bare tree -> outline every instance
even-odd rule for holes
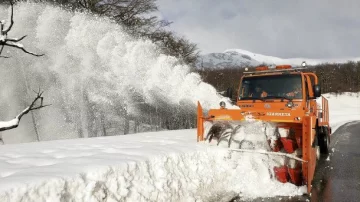
[[[197,49],[197,45],[184,38],[180,37],[178,37],[172,32],[163,30],[161,27],[159,30],[149,33],[144,33],[144,37],[145,36],[149,38],[156,43],[160,44],[163,51],[167,54],[177,57],[183,61],[185,63],[194,66],[199,57],[199,52]]]
[[[1,55],[3,50],[5,46],[11,47],[19,49],[28,54],[35,56],[42,56],[45,54],[38,54],[31,52],[27,51],[22,44],[18,43],[19,42],[23,40],[26,36],[26,35],[23,36],[19,38],[8,38],[8,34],[12,27],[14,23],[13,16],[13,6],[14,4],[12,0],[9,0],[10,4],[11,13],[10,16],[10,22],[9,26],[5,29],[5,24],[6,24],[5,20],[1,20],[0,23],[0,58],[10,58],[7,56],[3,56]],[[37,93],[37,95],[30,105],[26,108],[13,119],[9,121],[0,121],[0,132],[3,131],[12,129],[18,127],[19,124],[21,119],[24,115],[29,113],[30,112],[47,106],[49,105],[43,105],[43,97],[42,94],[44,93],[39,90]],[[1,134],[0,136],[0,144],[4,143]]]
[[[11,129],[18,127],[20,121],[23,116],[31,111],[39,109],[50,105],[43,105],[43,95],[42,97],[43,92],[39,92],[41,91],[37,92],[37,95],[30,105],[27,107],[13,119],[9,121],[5,121],[5,122],[0,121],[0,131],[3,131]],[[41,103],[38,103],[39,102]]]
[[[19,42],[23,40],[26,36],[26,35],[23,36],[19,38],[8,38],[8,33],[11,29],[14,23],[13,16],[13,1],[11,0],[9,0],[11,8],[10,21],[9,27],[5,28],[5,20],[1,20],[0,23],[0,57],[4,58],[8,58],[8,56],[3,56],[1,55],[3,50],[5,46],[16,48],[21,50],[28,54],[36,56],[42,56],[45,54],[38,54],[31,52],[27,51],[22,44],[18,43]]]

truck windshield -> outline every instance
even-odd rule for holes
[[[274,75],[258,76],[244,77],[241,84],[239,95],[239,100],[249,100],[249,99],[253,100],[257,98],[261,99],[261,100],[269,98],[302,99],[302,94],[301,75],[294,75],[288,74],[286,75]]]

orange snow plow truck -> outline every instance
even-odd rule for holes
[[[311,186],[314,175],[317,162],[321,154],[328,154],[330,141],[331,129],[329,125],[329,118],[328,101],[325,97],[321,96],[321,89],[319,84],[317,75],[310,72],[300,71],[300,68],[294,68],[289,65],[281,65],[271,68],[265,66],[257,67],[254,72],[245,71],[241,79],[236,99],[232,99],[232,93],[228,89],[227,96],[234,101],[239,108],[227,108],[224,101],[220,102],[219,108],[215,109],[209,109],[205,116],[201,105],[198,101],[197,116],[197,141],[210,141],[215,139],[219,142],[222,138],[228,138],[229,142],[228,147],[230,147],[231,136],[235,134],[243,122],[249,119],[256,120],[273,124],[277,130],[285,131],[284,135],[275,135],[276,138],[266,139],[270,149],[267,153],[276,155],[289,156],[296,160],[296,163],[285,163],[279,166],[274,166],[273,170],[277,180],[284,183],[289,182],[299,186],[306,185],[309,194],[311,191]],[[211,123],[211,128],[204,134],[206,130],[204,124],[207,122]],[[226,127],[231,128],[232,132],[224,132]],[[243,148],[237,148],[240,152]]]

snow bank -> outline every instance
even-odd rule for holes
[[[329,103],[329,112],[330,110],[329,117],[330,125],[332,128],[332,132],[334,132],[342,125],[349,122],[353,121],[360,120],[360,93],[354,93],[347,92],[340,94],[336,94],[332,93],[324,94],[323,96],[328,99]],[[321,99],[318,99],[318,102],[321,103]]]
[[[290,195],[302,194],[304,190],[289,183],[283,184],[271,178],[272,172],[269,168],[270,161],[266,155],[229,153],[226,149],[205,144],[197,144],[195,130],[181,130],[153,133],[147,133],[125,136],[54,141],[13,145],[7,145],[0,147],[0,201],[72,201],[204,201],[225,201],[240,193],[243,198],[252,198],[261,196]]]

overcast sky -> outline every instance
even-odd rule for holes
[[[258,53],[286,58],[300,57],[315,58],[329,58],[360,57],[360,0],[236,0],[158,0],[159,9],[163,18],[175,22],[169,27],[179,35],[184,36],[197,44],[202,53],[219,52],[232,48],[238,48]]]

